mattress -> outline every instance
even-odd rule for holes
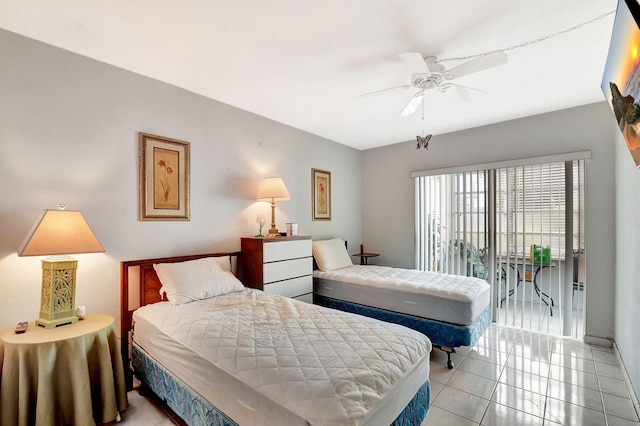
[[[463,326],[472,324],[486,309],[490,302],[491,286],[484,280],[478,278],[432,272],[372,265],[356,265],[333,271],[314,271],[314,292],[322,296],[420,317]]]
[[[238,292],[177,306],[164,302],[142,307],[134,313],[134,339],[136,344],[174,375],[238,424],[389,425],[428,380],[431,343],[425,335],[405,327],[313,305],[251,289]]]

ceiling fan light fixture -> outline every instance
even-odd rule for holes
[[[449,83],[454,79],[507,63],[507,57],[502,51],[495,51],[469,60],[449,70],[433,56],[425,57],[417,52],[406,52],[400,55],[400,59],[411,74],[410,84],[400,86],[367,93],[361,96],[384,93],[392,90],[413,88],[419,91],[412,96],[400,116],[408,116],[414,113],[422,102],[425,92],[434,91],[445,92],[453,85],[463,87],[455,83]],[[468,94],[463,100],[469,100]]]
[[[438,87],[437,82],[436,80],[426,80],[428,81],[424,82],[423,89],[428,91],[433,90],[437,87]]]
[[[411,80],[411,84],[415,87],[419,87],[431,78],[431,74],[419,73],[412,73]]]

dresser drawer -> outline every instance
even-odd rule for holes
[[[264,291],[267,293],[276,294],[288,297],[294,297],[312,293],[313,289],[313,282],[312,275],[309,275],[268,284],[264,285]]]
[[[264,263],[277,261],[311,256],[312,252],[312,243],[310,239],[306,239],[302,240],[295,240],[279,241],[265,242],[263,250],[263,261]]]
[[[312,251],[312,241],[310,236],[297,236],[293,237],[261,238],[241,238],[243,282],[246,286],[266,291],[269,285],[283,281],[304,277],[312,281],[313,264]],[[299,284],[297,280],[288,284],[295,287],[294,291],[284,283],[274,287],[268,292],[286,295],[294,295],[299,296],[303,294],[312,292],[312,284]],[[308,290],[304,289],[305,285],[309,286]]]
[[[295,259],[283,261],[267,263],[263,264],[263,280],[265,284],[301,276],[310,275],[312,272],[313,265],[311,257],[304,257],[306,258]]]
[[[290,278],[300,277],[304,275],[310,275],[313,270],[313,260],[309,257],[303,257],[302,259],[284,260],[281,262],[264,263],[264,285],[276,281],[288,280]]]

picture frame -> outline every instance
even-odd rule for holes
[[[601,84],[601,88],[604,94],[636,167],[640,170],[640,65],[630,53],[637,51],[637,43],[640,38],[640,7],[636,0],[618,0],[616,14],[606,63]]]
[[[190,142],[139,132],[139,221],[190,221]]]
[[[331,220],[331,172],[313,168],[312,171],[312,220],[316,221]]]

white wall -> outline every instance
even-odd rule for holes
[[[266,176],[277,175],[285,180],[292,199],[277,204],[276,217],[279,230],[284,230],[286,221],[299,221],[300,233],[320,238],[337,235],[359,244],[361,212],[361,163],[359,151],[159,82],[4,31],[0,30],[0,198],[0,327],[38,318],[41,274],[39,257],[17,257],[16,250],[43,210],[65,202],[70,209],[80,209],[107,251],[103,254],[78,255],[77,303],[87,305],[88,311],[119,316],[119,261],[240,249],[240,237],[258,234],[255,219],[259,212],[270,219],[270,204],[254,202],[260,181]],[[137,220],[138,190],[138,132],[145,132],[191,142],[191,220],[187,222],[142,222]],[[311,171],[313,167],[332,171],[332,222],[311,221]]]
[[[586,211],[587,279],[589,287],[586,293],[586,333],[593,336],[611,338],[614,331],[614,218],[612,214],[614,203],[614,158],[612,124],[613,119],[606,102],[521,119],[444,135],[436,135],[431,140],[429,150],[416,150],[414,141],[363,151],[363,221],[362,234],[366,250],[382,253],[373,263],[402,267],[414,267],[414,186],[410,171],[425,170],[585,150],[591,150],[591,159],[586,164]]]
[[[616,265],[615,298],[616,303],[615,318],[615,337],[616,343],[636,393],[640,396],[640,351],[637,346],[640,339],[640,331],[638,313],[640,306],[640,264],[639,260],[640,246],[640,170],[635,167],[634,163],[620,132],[615,128],[616,188],[616,206],[615,210],[616,232]]]

